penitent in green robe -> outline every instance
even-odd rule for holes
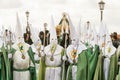
[[[1,52],[0,56],[1,54],[0,58],[1,56],[0,61],[0,80],[11,80],[10,67],[9,59],[8,59],[7,55],[7,51],[4,46],[4,44],[1,48]]]
[[[88,56],[89,58],[88,58],[88,71],[87,72],[89,72],[87,73],[88,76],[87,76],[87,80],[93,80],[94,74],[95,73],[96,65],[97,65],[97,61],[98,61],[98,55],[99,55],[99,46],[95,45],[95,47],[94,47],[95,49],[94,50],[93,53],[91,53],[91,55],[90,56]],[[92,52],[92,51],[91,52]]]
[[[5,64],[3,56],[3,54],[4,53],[0,52],[0,80],[5,80]]]
[[[94,48],[93,54],[92,52],[90,48],[89,47],[86,51],[85,49],[80,55],[79,53],[77,68],[77,73],[76,80],[93,80],[93,78],[95,71],[98,59],[99,52],[99,48],[96,44],[95,46],[95,50]]]
[[[87,71],[88,65],[87,67],[88,62],[86,54],[87,54],[87,50],[82,51],[78,56],[78,58],[77,71],[76,80],[87,80]]]
[[[103,54],[101,50],[98,60],[97,65],[94,76],[94,80],[105,80],[104,76],[103,67],[103,63],[104,57],[101,55]],[[108,80],[115,80],[117,73],[117,54],[116,53],[112,55],[110,59],[110,64],[109,69]]]

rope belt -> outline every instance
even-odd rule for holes
[[[19,69],[13,68],[14,71],[22,72],[23,71],[29,71],[29,68],[25,69]]]
[[[60,66],[47,66],[45,67],[53,68],[62,67]]]

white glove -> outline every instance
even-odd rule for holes
[[[65,61],[67,60],[67,57],[65,55],[61,58]]]
[[[37,54],[35,54],[34,57],[35,60],[39,60],[39,58]]]
[[[10,59],[12,58],[12,54],[10,52],[8,55],[9,60]]]

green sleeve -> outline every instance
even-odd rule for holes
[[[11,77],[10,70],[10,64],[9,60],[7,56],[7,52],[4,46],[4,44],[1,49],[1,51],[2,51],[5,64],[6,68],[5,66],[5,70],[6,74],[5,73],[6,80],[11,80],[10,77]]]
[[[87,51],[82,51],[82,53],[78,55],[78,60],[77,67],[77,71],[76,80],[87,80],[87,64],[88,64],[87,60],[87,56],[86,55]]]
[[[66,79],[66,75],[65,72],[66,74],[65,69],[65,60],[63,60],[62,67],[62,80],[65,80]],[[65,50],[63,48],[61,52],[62,57],[65,56]]]
[[[66,50],[62,49],[61,54],[63,57],[65,55],[65,51]]]
[[[13,47],[10,51],[10,53],[14,54],[16,51]]]
[[[110,59],[110,63],[109,72],[109,79],[107,80],[115,80],[117,72],[116,71],[117,67],[116,69],[117,65],[115,64],[117,64],[116,59],[117,57],[116,56],[117,54],[116,53],[112,55]]]
[[[45,80],[45,71],[46,69],[45,62],[44,58],[46,57],[41,57],[40,60],[40,67],[38,73],[38,79],[36,80]]]
[[[30,66],[30,70],[31,80],[36,80],[36,70],[34,57],[34,51],[33,53],[31,46],[28,51],[28,54],[31,60],[34,65],[34,67]]]
[[[103,67],[103,58],[102,54],[103,54],[101,50],[100,53],[98,57],[97,63],[94,75],[94,79],[92,80],[104,80]]]
[[[94,50],[93,55],[92,53],[89,59],[89,66],[88,67],[89,71],[88,76],[89,76],[89,80],[94,80],[92,79],[93,77],[91,76],[94,76],[95,71],[98,59],[99,51],[99,46],[95,46],[95,52]]]

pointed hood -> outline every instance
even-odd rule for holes
[[[18,13],[16,13],[16,19],[17,17],[16,21],[16,25],[15,30],[16,40],[19,40],[21,38],[22,40],[23,37],[21,24],[19,18]]]
[[[51,20],[50,33],[50,43],[54,43],[52,42],[57,43],[57,37],[55,28],[53,16],[51,16]]]
[[[105,34],[106,36],[107,30],[105,23],[101,22],[100,24],[99,31],[100,37],[103,37]]]
[[[78,36],[75,29],[74,25],[73,25],[70,17],[68,13],[68,17],[70,28],[70,36],[71,40],[78,39]]]
[[[111,39],[106,25],[102,22],[101,21],[99,33],[100,35],[100,44],[101,48],[105,47],[103,45],[104,43],[106,47],[106,45],[107,43],[112,41],[111,40]]]
[[[80,41],[81,41],[82,34],[81,30],[82,32],[81,27],[81,19],[80,19],[77,29],[77,33]]]
[[[115,55],[116,49],[113,45],[111,40],[110,42],[108,39],[107,45],[106,43],[105,47],[106,48],[102,48],[102,50],[103,54],[108,56],[110,58],[114,53]],[[104,49],[105,49],[105,53],[104,54]]]
[[[38,29],[36,27],[32,27],[31,25],[31,38],[33,42],[34,43],[39,40],[39,34],[38,36],[39,32]]]

